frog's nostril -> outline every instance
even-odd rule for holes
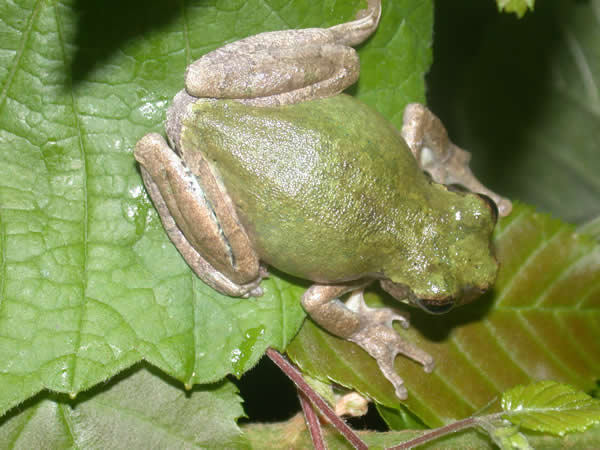
[[[424,299],[418,299],[417,302],[418,306],[422,308],[425,311],[431,314],[443,314],[451,310],[455,305],[454,301],[446,301],[442,303],[435,301]]]

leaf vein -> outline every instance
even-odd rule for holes
[[[540,242],[530,252],[520,264],[515,266],[516,270],[508,276],[501,293],[496,300],[496,305],[499,307],[510,291],[512,287],[518,280],[518,274],[521,274],[525,272],[527,267],[531,264],[542,251],[546,249],[550,242],[552,242],[556,237],[560,229],[555,230],[550,234],[546,236],[546,230],[542,229],[540,231],[542,235],[540,238]]]
[[[3,88],[0,92],[0,111],[3,109],[8,93],[9,88],[20,64],[21,59],[24,57],[26,45],[31,35],[34,23],[44,2],[43,0],[39,0],[36,4],[31,14],[25,27],[21,41],[21,45],[16,54],[14,59],[14,63],[11,68]]]
[[[84,148],[81,124],[79,120],[79,111],[77,111],[75,94],[71,86],[68,90],[70,97],[75,123],[75,130],[77,131],[78,145],[82,155],[81,159],[82,185],[83,212],[84,216],[82,222],[82,252],[83,250],[82,272],[84,275],[81,280],[82,286],[80,304],[80,311],[76,331],[76,337],[73,344],[74,350],[69,378],[69,384],[73,390],[76,378],[78,356],[81,349],[81,332],[84,322],[87,307],[86,296],[87,287],[88,247],[88,229],[89,225],[88,208],[88,166],[87,155]],[[65,67],[68,66],[68,60],[61,18],[56,2],[53,7],[56,24],[59,43]],[[70,76],[66,82],[70,85],[72,85]]]

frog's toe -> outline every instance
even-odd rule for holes
[[[388,308],[370,308],[364,302],[361,290],[354,292],[345,304],[360,316],[360,328],[348,339],[360,346],[376,359],[382,373],[393,385],[397,396],[402,400],[407,398],[407,392],[402,379],[397,373],[394,366],[396,355],[401,354],[422,364],[426,372],[432,372],[434,365],[434,360],[430,355],[401,337],[392,326],[393,321],[399,321],[404,328],[408,328],[409,323],[407,318]]]
[[[345,303],[347,308],[360,315],[363,320],[365,319],[373,323],[383,324],[392,329],[392,323],[395,321],[399,321],[402,327],[406,329],[410,327],[409,314],[408,312],[400,313],[390,308],[372,308],[367,305],[364,300],[363,290],[357,290],[353,292]]]
[[[263,294],[264,296],[264,291],[262,287],[261,286],[257,286],[251,290],[243,296],[243,298],[256,297],[261,297]]]
[[[271,275],[270,274],[266,266],[262,264],[260,264],[259,269],[259,275],[261,279],[267,278]]]

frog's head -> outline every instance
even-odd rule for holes
[[[453,192],[452,188],[440,185],[436,189],[447,191],[440,197],[445,206],[433,208],[441,213],[424,226],[416,227],[403,261],[396,260],[385,272],[388,279],[381,280],[382,288],[399,300],[407,301],[432,314],[446,313],[454,307],[474,300],[490,288],[495,281],[498,269],[498,264],[493,251],[491,236],[498,217],[498,213],[495,203],[484,195],[467,192]]]

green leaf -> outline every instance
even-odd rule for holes
[[[519,18],[523,17],[527,10],[527,9],[532,10],[534,9],[534,0],[497,0],[498,9],[507,13],[514,12]]]
[[[600,241],[600,216],[599,216],[579,226],[577,230],[578,232],[587,234],[594,238],[598,241]]]
[[[573,227],[534,212],[526,206],[517,204],[511,215],[501,221],[495,234],[495,244],[501,267],[497,283],[492,291],[474,302],[441,316],[432,316],[411,308],[411,328],[406,331],[398,328],[401,335],[430,353],[437,363],[432,375],[424,373],[421,366],[403,357],[396,358],[396,369],[403,378],[408,389],[408,400],[404,403],[429,426],[438,426],[473,415],[514,385],[528,383],[540,378],[559,380],[586,390],[595,385],[600,364],[600,337],[597,325],[600,317],[600,246],[589,237],[574,233]],[[361,392],[387,407],[398,407],[398,401],[389,382],[382,376],[375,361],[357,346],[332,336],[308,321],[287,349],[289,356],[313,377],[328,379]],[[367,300],[381,302],[392,301],[378,290],[371,292]]]
[[[83,395],[84,401],[63,401],[50,398],[39,399],[23,411],[15,412],[0,422],[0,447],[7,449],[23,449],[46,448],[58,449],[81,448],[244,448],[249,446],[235,422],[243,413],[236,387],[230,382],[226,381],[185,392],[181,386],[173,386],[171,381],[148,370],[137,370]]]
[[[143,359],[189,386],[219,380],[229,373],[238,376],[255,364],[268,346],[284,349],[306,317],[298,301],[306,285],[275,272],[263,285],[266,294],[258,299],[233,299],[215,293],[197,279],[168,240],[143,187],[132,153],[136,140],[149,131],[162,131],[165,111],[173,95],[181,89],[186,64],[226,42],[267,30],[333,25],[351,19],[365,1],[300,1],[226,0],[173,5],[160,0],[87,2],[72,0],[27,0],[3,3],[0,12],[0,202],[0,414],[43,389],[76,395]],[[399,123],[405,103],[424,100],[424,74],[431,60],[431,1],[405,0],[385,3],[381,25],[375,36],[361,48],[365,70],[354,92]]]
[[[188,385],[215,381],[230,373],[239,375],[254,365],[269,345],[283,350],[305,318],[298,301],[303,288],[276,275],[264,283],[266,294],[258,300],[233,299],[216,294],[195,277],[169,242],[146,195],[131,151],[137,139],[150,130],[160,131],[168,101],[182,86],[184,67],[193,59],[225,42],[260,31],[337,23],[353,17],[361,2],[272,4],[261,1],[204,3],[178,8],[162,1],[100,2],[32,0],[0,6],[0,29],[3,64],[0,73],[0,241],[0,413],[43,389],[76,394],[144,359]]]
[[[379,27],[373,36],[359,48],[361,67],[359,82],[348,91],[379,111],[399,129],[401,129],[404,108],[408,102],[425,102],[425,76],[432,62],[433,0],[401,0],[387,1],[383,0],[382,5],[382,15]]]
[[[495,428],[493,434],[494,442],[499,446],[501,450],[533,450],[527,439],[519,430],[517,426],[513,426],[511,427],[505,427]]]
[[[377,410],[381,417],[392,430],[411,430],[428,429],[425,425],[404,406],[394,407],[387,407],[376,403]]]
[[[514,424],[530,430],[556,434],[561,436],[568,432],[579,431],[584,431],[593,425],[600,423],[600,400],[594,399],[588,395],[570,386],[550,381],[543,381],[525,386],[517,386],[502,395],[502,407],[507,412],[503,416]]]

